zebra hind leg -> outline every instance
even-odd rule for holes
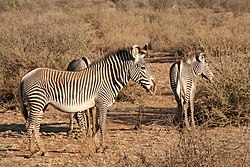
[[[180,101],[177,101],[178,107],[178,109],[177,113],[178,111],[176,118],[180,129],[181,127],[181,130],[184,126],[184,124],[183,117],[184,119],[183,113],[183,109]]]
[[[184,119],[185,125],[188,130],[190,130],[189,122],[188,117],[188,105],[189,107],[188,103],[184,103],[183,107],[184,115]]]
[[[29,114],[33,116],[28,120],[30,121],[29,123],[28,130],[27,128],[28,133],[30,148],[31,156],[40,155],[44,156],[47,155],[47,151],[45,149],[42,140],[41,142],[40,134],[39,129],[40,131],[40,123],[43,115],[43,111],[40,111],[35,113],[37,115]],[[34,147],[34,142],[37,145],[38,150],[37,151]],[[34,141],[33,140],[34,138]]]
[[[31,127],[30,129],[28,125],[27,130],[28,137],[29,143],[29,150],[31,153],[32,156],[34,154],[38,151],[35,147],[35,145],[33,141],[33,136],[34,138],[33,134],[33,130]]]
[[[190,101],[190,105],[191,117],[191,125],[193,129],[195,129],[195,125],[194,114],[194,105],[193,101]]]
[[[69,113],[69,117],[70,121],[69,128],[68,135],[72,134],[73,130],[73,122],[74,114],[76,113]]]
[[[86,114],[87,125],[86,130],[87,128],[87,135],[89,139],[90,137],[91,139],[92,135],[91,122],[90,124],[91,120],[92,110],[91,108],[87,110],[85,114]]]

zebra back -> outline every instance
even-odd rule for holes
[[[88,67],[91,63],[90,62],[88,58],[87,57],[83,57],[81,58],[72,60],[68,65],[67,67],[67,71],[78,71]]]

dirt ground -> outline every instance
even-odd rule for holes
[[[104,153],[96,153],[91,151],[86,142],[82,142],[83,138],[76,123],[74,125],[75,129],[72,135],[67,135],[69,119],[67,114],[50,107],[45,112],[41,127],[42,138],[45,144],[45,148],[49,151],[49,156],[43,157],[26,158],[29,154],[28,147],[28,140],[24,124],[25,121],[19,110],[9,110],[0,112],[0,166],[90,166],[177,166],[250,166],[250,161],[249,156],[250,140],[249,127],[243,127],[239,128],[233,127],[226,127],[205,129],[199,128],[193,132],[185,133],[178,132],[177,126],[173,125],[172,121],[176,111],[176,104],[173,96],[170,90],[168,78],[170,63],[161,62],[155,63],[151,60],[150,66],[158,87],[156,95],[153,96],[147,93],[141,87],[132,84],[133,89],[128,88],[126,96],[131,94],[132,98],[137,97],[137,99],[117,102],[111,107],[108,116],[107,122],[106,141],[108,148]]]

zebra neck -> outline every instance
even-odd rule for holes
[[[111,76],[110,80],[112,84],[112,88],[113,92],[117,95],[120,90],[126,85],[127,85],[129,81],[129,77],[127,68],[128,68],[127,66],[123,64],[122,66],[118,66],[121,68],[116,68],[110,71]]]
[[[199,62],[195,62],[191,65],[191,69],[195,77],[201,75],[201,63]]]

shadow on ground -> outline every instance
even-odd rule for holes
[[[41,128],[40,131],[43,132],[49,133],[51,132],[55,133],[64,132],[68,132],[69,129],[68,128],[65,123],[51,123],[49,124],[41,124]],[[10,131],[19,133],[26,132],[26,128],[24,124],[0,124],[0,133],[3,132]],[[61,126],[64,124],[66,126]]]
[[[139,107],[137,108],[130,108],[118,109],[114,109],[108,112],[108,121],[112,121],[114,123],[120,124],[129,125],[133,126],[138,124],[145,125],[155,124],[163,126],[167,126],[173,119],[176,115],[176,108],[167,108],[145,107]],[[52,133],[67,132],[68,132],[68,125],[65,123],[54,122],[52,123],[41,124],[40,132]],[[24,124],[17,124],[13,123],[15,124],[0,124],[0,133],[10,131],[18,133],[26,132],[26,128]]]
[[[173,124],[176,114],[177,114],[176,109],[177,108],[163,108],[149,107],[145,107],[143,108],[131,108],[119,109],[115,109],[109,112],[108,117],[108,119],[115,123],[117,123],[129,125],[135,125],[139,123],[140,124],[145,125],[156,124],[162,126],[167,126],[171,121]]]

